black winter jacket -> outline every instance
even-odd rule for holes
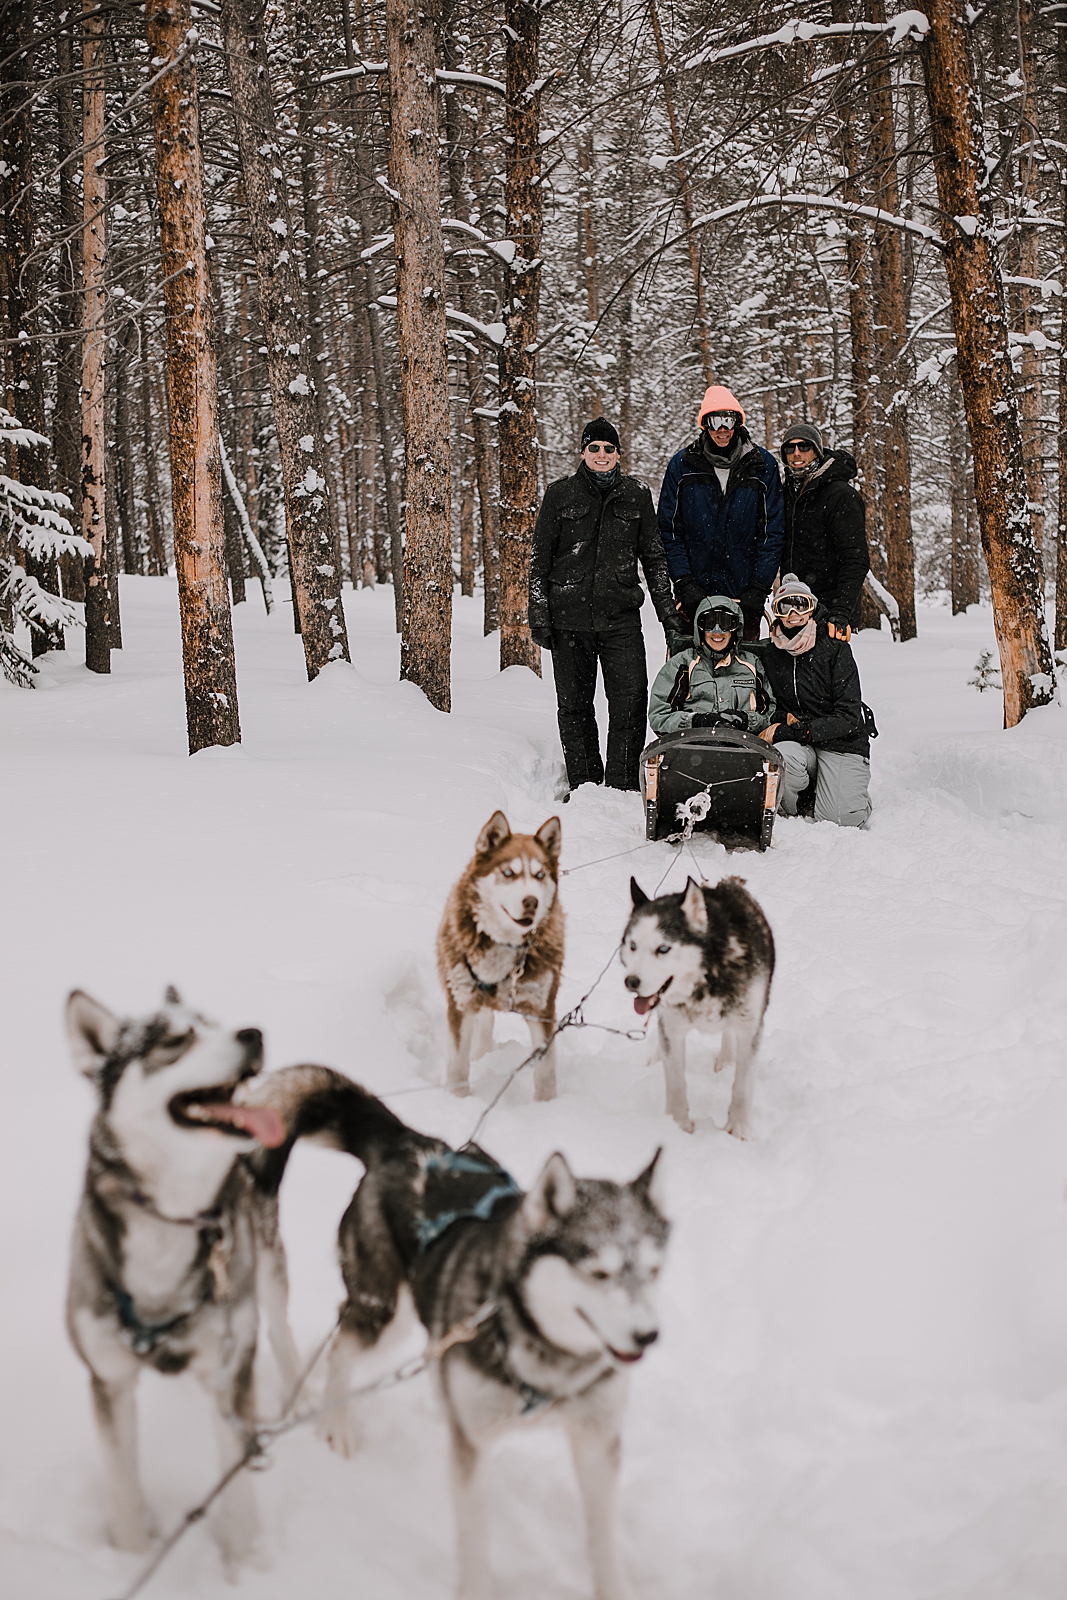
[[[864,580],[870,565],[865,529],[865,502],[848,481],[857,475],[856,462],[848,452],[837,450],[830,452],[822,466],[798,487],[787,468],[784,489],[785,534],[780,569],[783,576],[791,573],[806,582],[831,614],[847,617],[855,627],[859,624],[860,600]]]
[[[760,641],[759,647],[766,677],[776,703],[776,716],[783,721],[788,711],[811,728],[811,743],[814,748],[869,757],[870,748],[862,702],[859,672],[849,643],[830,637],[820,609],[815,646],[808,652],[796,657],[776,646],[772,640]]]
[[[602,495],[580,468],[573,476],[553,482],[545,491],[533,537],[530,562],[528,610],[530,627],[591,633],[637,615],[644,598],[636,570],[639,559],[656,611],[667,632],[677,632],[679,625],[650,490],[639,479],[620,475],[615,486]]]

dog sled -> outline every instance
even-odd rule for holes
[[[690,730],[658,739],[643,750],[640,765],[641,786],[648,840],[688,837],[695,830],[750,837],[763,852],[771,843],[783,759],[775,747],[751,734],[726,727]]]

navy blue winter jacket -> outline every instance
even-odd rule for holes
[[[690,576],[708,593],[721,593],[737,598],[751,586],[768,593],[778,570],[784,535],[783,498],[778,466],[773,454],[752,443],[742,429],[748,448],[731,466],[725,494],[699,439],[670,459],[660,494],[657,515],[669,572],[677,590],[679,580]]]

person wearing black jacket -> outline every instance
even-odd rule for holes
[[[784,431],[781,453],[785,466],[784,503],[785,532],[780,571],[803,579],[826,609],[829,635],[847,640],[860,620],[860,597],[870,564],[865,528],[864,500],[850,482],[859,471],[853,457],[844,450],[826,451],[819,428],[800,422]]]
[[[553,482],[546,488],[533,537],[529,573],[528,618],[533,641],[552,652],[560,733],[571,790],[586,782],[624,789],[639,788],[639,758],[646,732],[647,670],[640,614],[644,596],[638,577],[639,560],[670,649],[682,648],[680,629],[650,491],[640,480],[620,473],[618,433],[602,416],[584,427],[581,462],[573,476]],[[602,671],[609,712],[606,770],[593,707],[598,661]]]
[[[764,672],[776,705],[777,721],[761,735],[777,745],[784,761],[780,810],[786,815],[796,815],[800,793],[815,781],[814,818],[850,827],[863,827],[872,812],[868,791],[870,744],[858,670],[848,641],[828,632],[825,611],[808,585],[789,573],[773,595],[770,640],[763,649]]]

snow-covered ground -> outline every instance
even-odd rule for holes
[[[1051,707],[1004,735],[998,695],[967,687],[979,650],[993,645],[989,614],[923,610],[916,643],[867,634],[856,641],[866,696],[879,718],[869,832],[781,819],[765,857],[694,841],[708,878],[739,870],[769,915],[779,953],[756,1097],[757,1142],[742,1145],[721,1132],[729,1085],[711,1075],[712,1049],[693,1038],[690,1091],[698,1132],[686,1137],[663,1114],[663,1080],[643,1044],[592,1031],[562,1035],[559,1100],[535,1107],[521,1079],[491,1118],[482,1142],[525,1183],[557,1147],[581,1174],[631,1177],[662,1142],[674,1234],[662,1296],[662,1338],[634,1374],[623,1483],[625,1556],[643,1600],[1061,1600],[1067,1583],[1067,942],[1067,712]],[[452,716],[398,682],[389,591],[346,595],[354,661],[308,686],[287,606],[267,620],[256,595],[235,616],[244,746],[187,758],[176,597],[169,580],[123,580],[124,648],[109,680],[84,673],[78,650],[48,660],[35,693],[0,688],[4,1146],[0,1235],[0,1591],[14,1600],[109,1600],[132,1582],[140,1561],[108,1548],[86,1377],[64,1338],[62,1310],[68,1233],[81,1182],[92,1095],[67,1060],[60,1009],[73,985],[132,1015],[151,1009],[167,982],[226,1023],[264,1028],[270,1065],[323,1060],[382,1092],[416,1126],[462,1143],[481,1106],[443,1093],[443,1016],[432,946],[445,894],[495,807],[526,828],[554,813],[562,774],[551,687],[518,668],[500,676],[474,601],[457,599]],[[425,1377],[365,1405],[366,1449],[345,1463],[305,1432],[283,1440],[258,1484],[270,1568],[243,1578],[247,1600],[445,1600],[454,1573],[443,1430]],[[544,1428],[508,1440],[493,1478],[494,1562],[508,1600],[577,1600],[590,1594],[579,1512],[561,1435]],[[310,1353],[332,1319],[339,1295],[332,1236],[359,1169],[343,1156],[300,1149],[287,1176],[284,1204],[296,1337]],[[167,1528],[216,1474],[207,1408],[190,1379],[142,1380],[144,1478]],[[628,912],[630,872],[651,890],[674,854],[661,844],[567,876],[568,955],[561,1004],[571,1004],[610,957]],[[637,797],[583,789],[562,812],[567,869],[641,843]],[[148,1588],[148,1598],[230,1594],[207,1530],[195,1527]],[[525,1052],[525,1029],[499,1025],[497,1051],[476,1068],[475,1094],[483,1100]],[[615,966],[589,1004],[589,1017],[625,1027],[634,1020]],[[276,1401],[274,1368],[262,1358],[263,1407]],[[665,886],[685,883],[683,856]]]

